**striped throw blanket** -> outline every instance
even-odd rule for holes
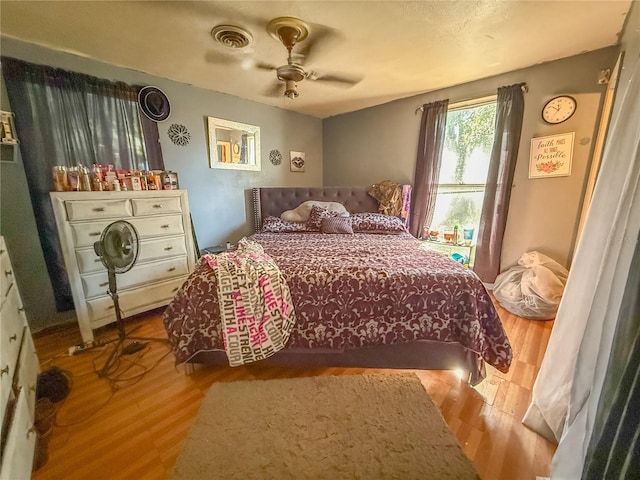
[[[295,314],[288,286],[279,268],[270,256],[266,254],[259,244],[244,238],[239,242],[237,250],[215,255],[205,255],[204,259],[215,272],[218,280],[217,291],[220,307],[224,344],[230,366],[237,366],[267,358],[283,348],[287,342],[296,320]]]

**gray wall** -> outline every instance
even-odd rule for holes
[[[175,171],[179,174],[180,187],[187,190],[195,229],[200,248],[236,240],[251,233],[252,224],[249,206],[250,188],[258,186],[322,186],[322,120],[212,91],[202,89],[61,52],[2,37],[1,51],[3,55],[132,84],[155,85],[162,89],[171,100],[172,112],[168,120],[158,125],[166,169]],[[23,169],[18,148],[16,154],[19,161],[13,164],[2,163],[2,178],[1,231],[6,237],[12,257],[16,259],[17,278],[31,327],[35,330],[58,322],[50,286],[39,246]],[[207,138],[207,120],[209,116],[261,126],[261,152],[262,170],[258,172],[209,169]],[[185,125],[191,134],[190,142],[185,148],[174,145],[167,136],[167,129],[173,123]],[[306,152],[306,173],[289,172],[289,150]],[[277,148],[284,156],[282,165],[274,166],[269,161],[269,151]],[[2,98],[2,109],[10,110],[5,93]]]
[[[525,251],[537,250],[550,256],[565,266],[569,266],[574,246],[586,178],[594,144],[602,97],[606,86],[597,84],[598,71],[615,65],[618,47],[604,49],[453,87],[416,96],[324,120],[324,184],[335,186],[372,184],[387,179],[401,183],[413,183],[420,122],[420,115],[415,113],[416,108],[426,103],[449,98],[451,103],[494,94],[498,87],[526,81],[529,91],[525,96],[525,108],[522,134],[515,174],[502,255],[502,269],[514,264]],[[528,179],[529,150],[531,138],[575,131],[572,168],[571,176],[536,179]],[[571,119],[557,126],[547,125],[542,121],[540,111],[547,100],[559,94],[570,94],[578,100],[577,111]]]

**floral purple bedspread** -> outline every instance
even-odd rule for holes
[[[287,348],[337,350],[424,340],[459,343],[502,372],[508,371],[512,356],[512,350],[492,301],[478,277],[470,270],[438,253],[420,249],[421,243],[409,234],[391,235],[356,234],[352,235],[333,235],[310,233],[277,234],[263,233],[252,236],[276,262],[287,281],[298,321],[291,334]],[[221,327],[215,274],[202,259],[164,313],[163,319],[177,362],[185,362],[200,351],[223,350]]]

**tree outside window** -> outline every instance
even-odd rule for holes
[[[494,98],[492,101],[463,108],[450,108],[447,115],[445,141],[441,163],[438,190],[432,224],[429,228],[440,232],[440,240],[445,232],[452,232],[456,224],[460,229],[472,227],[477,235],[487,177],[495,126],[496,103]]]

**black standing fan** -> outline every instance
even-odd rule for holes
[[[118,355],[124,353],[128,354],[137,352],[145,347],[144,343],[134,342],[125,347],[123,345],[127,338],[118,299],[116,279],[116,274],[121,274],[129,271],[134,265],[138,257],[139,249],[139,238],[135,227],[129,222],[120,220],[112,223],[103,230],[99,241],[94,243],[94,251],[100,258],[108,273],[109,294],[113,300],[115,311],[119,336],[116,346],[99,375],[103,376],[107,375]],[[141,340],[146,339],[139,337],[131,337],[132,340]],[[150,338],[146,340],[164,340]]]

